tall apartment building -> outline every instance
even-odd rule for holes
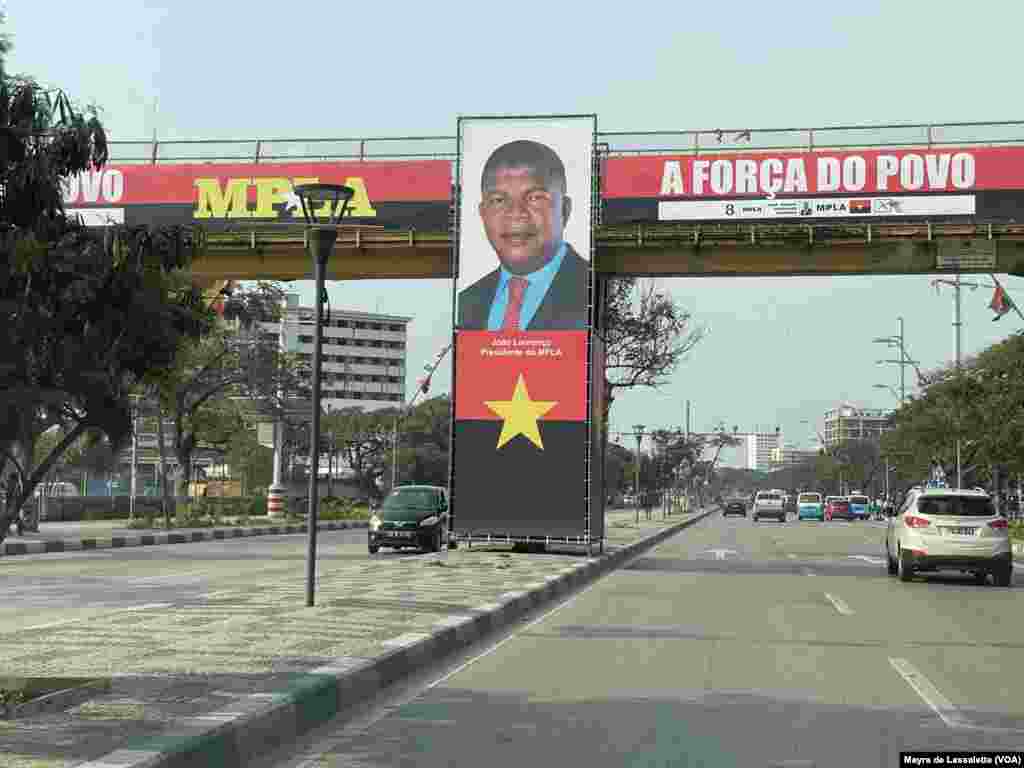
[[[772,452],[772,469],[779,469],[795,466],[814,459],[820,454],[817,449],[809,449],[803,448],[790,444],[783,444]]]
[[[849,440],[857,440],[876,439],[887,429],[891,411],[883,409],[872,409],[862,408],[848,402],[844,402],[825,412],[823,437],[826,446],[831,448]]]
[[[782,445],[781,433],[773,431],[759,431],[743,435],[746,454],[746,468],[751,470],[768,471],[773,468],[773,451]]]
[[[323,408],[334,410],[359,405],[367,410],[401,405],[404,401],[406,386],[406,370],[407,326],[412,318],[403,316],[360,312],[331,307],[329,322],[325,319],[322,331],[322,374],[321,393]],[[261,332],[268,334],[277,334],[284,349],[300,355],[311,365],[314,345],[315,308],[299,306],[297,294],[287,294],[285,310],[280,323],[262,323]]]
[[[394,407],[403,403],[405,391],[407,326],[411,317],[341,310],[332,307],[330,321],[323,327],[322,406],[334,410],[351,406],[360,406],[368,410],[384,407]],[[269,338],[276,339],[287,350],[305,357],[311,368],[315,319],[315,308],[299,306],[297,294],[287,294],[285,311],[280,322],[263,322],[259,330]],[[140,489],[155,482],[158,459],[157,437],[154,430],[142,428],[137,437],[137,455]],[[193,458],[196,468],[207,469],[222,462],[216,452],[197,450]],[[170,448],[173,424],[169,421],[165,423],[166,459],[172,468],[177,465]],[[129,444],[118,455],[118,464],[131,465],[131,449]]]

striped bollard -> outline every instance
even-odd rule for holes
[[[279,518],[285,516],[285,511],[284,486],[278,485],[272,485],[268,490],[267,503],[268,515],[273,518],[275,517]]]

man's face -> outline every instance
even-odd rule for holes
[[[571,209],[570,200],[557,190],[547,190],[530,168],[504,168],[498,170],[491,186],[484,191],[479,210],[487,236],[504,267],[514,274],[528,274],[546,265],[553,257]]]

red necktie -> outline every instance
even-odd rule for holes
[[[502,331],[516,331],[520,330],[520,317],[525,291],[528,285],[528,281],[520,277],[510,277],[508,284],[508,300],[502,327]]]

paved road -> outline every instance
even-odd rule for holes
[[[307,537],[303,535],[264,536],[230,540],[31,555],[0,558],[0,578],[4,599],[0,604],[0,627],[6,632],[43,624],[96,616],[99,612],[191,601],[206,594],[254,581],[269,560],[278,565],[287,560],[293,561],[296,575],[305,573]],[[366,531],[318,531],[318,561],[367,560]],[[407,557],[416,555],[386,551],[374,557]]]
[[[323,766],[596,766],[825,766],[835,768],[896,765],[902,749],[1019,749],[1024,743],[1024,622],[1017,590],[975,586],[963,577],[933,577],[905,585],[886,575],[881,553],[884,529],[881,523],[760,523],[716,516],[675,537],[474,657],[440,669],[341,722],[334,723],[261,765],[288,768]]]

